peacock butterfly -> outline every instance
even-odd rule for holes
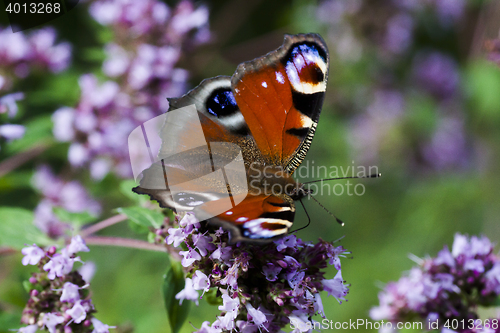
[[[310,193],[304,186],[293,179],[292,174],[301,163],[310,147],[317,126],[326,88],[329,64],[328,48],[322,38],[316,34],[285,35],[283,46],[262,57],[240,64],[232,77],[220,76],[204,80],[201,84],[178,99],[169,99],[170,107],[165,115],[173,117],[162,121],[159,131],[161,141],[158,156],[148,168],[142,171],[140,183],[133,192],[148,195],[159,202],[162,207],[193,212],[200,219],[228,230],[231,243],[242,241],[265,242],[287,234],[292,225],[296,209],[294,203]],[[146,139],[148,150],[152,144]],[[144,125],[141,133],[147,134]],[[176,110],[181,111],[174,116]]]

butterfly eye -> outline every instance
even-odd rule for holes
[[[235,113],[239,110],[235,99],[232,92],[229,88],[221,88],[212,92],[212,94],[208,98],[206,102],[206,107],[208,112],[213,115],[219,118],[222,117],[226,117],[230,116]]]

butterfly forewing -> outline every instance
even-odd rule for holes
[[[313,34],[285,36],[285,41],[282,47],[258,59],[240,64],[232,78],[232,83],[235,99],[261,152],[267,163],[283,166],[287,172],[292,173],[302,161],[310,146],[316,128],[324,97],[328,75],[329,58],[326,45],[319,35]]]

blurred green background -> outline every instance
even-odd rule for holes
[[[329,46],[331,62],[327,94],[314,142],[305,160],[317,166],[376,166],[383,178],[350,181],[366,188],[364,195],[317,195],[317,199],[345,223],[343,228],[312,200],[305,203],[312,221],[310,226],[296,234],[305,240],[315,241],[319,237],[331,241],[344,237],[340,242],[354,257],[342,260],[342,276],[351,286],[346,302],[339,304],[334,298],[323,296],[326,318],[338,322],[369,318],[368,309],[378,304],[377,294],[385,283],[395,280],[414,265],[407,255],[433,256],[445,245],[451,246],[455,232],[488,236],[494,243],[500,239],[500,176],[500,70],[494,62],[489,62],[485,42],[497,38],[500,25],[500,6],[498,1],[467,1],[460,16],[450,19],[437,11],[441,1],[428,1],[431,5],[423,9],[405,9],[395,1],[287,1],[237,0],[204,2],[209,7],[212,42],[185,53],[177,66],[189,70],[191,88],[207,77],[232,74],[239,63],[267,53],[281,45],[284,33],[316,32],[321,34]],[[113,38],[108,29],[91,20],[85,4],[79,4],[73,11],[49,23],[56,28],[62,40],[70,41],[74,45],[72,67],[65,73],[45,75],[21,82],[18,87],[28,97],[20,107],[20,123],[32,125],[27,129],[39,132],[22,142],[45,138],[51,147],[33,160],[0,178],[0,205],[33,209],[40,197],[30,186],[30,178],[35,164],[50,163],[56,170],[64,168],[68,144],[51,142],[50,114],[61,105],[75,105],[79,97],[78,78],[82,73],[99,72],[104,55],[101,45]],[[93,246],[81,259],[96,262],[97,271],[92,282],[93,300],[101,322],[119,326],[119,332],[133,331],[139,333],[169,332],[169,328],[160,290],[166,259],[164,254],[128,249]],[[0,258],[0,333],[19,326],[20,313],[28,298],[21,285],[33,270],[21,266],[21,254],[4,254]],[[453,93],[446,97],[432,91],[426,79],[419,78],[418,59],[430,52],[439,52],[453,61],[458,79]],[[132,203],[118,189],[120,178],[109,175],[100,182],[92,182],[84,172],[76,175],[103,204],[103,218],[113,215],[112,209]],[[398,44],[410,43],[403,51],[389,51],[386,38],[389,21],[401,11],[411,18],[412,34]],[[202,300],[199,307],[193,306],[182,331],[188,332],[200,327],[203,320],[213,321],[219,311]],[[379,115],[392,107],[383,100],[375,108],[374,101],[379,91],[396,92],[404,102],[397,116]],[[139,237],[122,223],[104,230],[101,235]],[[438,134],[440,123],[448,116],[460,119],[461,128]],[[429,151],[433,141],[445,145],[434,154],[451,154],[450,158],[442,164],[436,163]],[[299,205],[294,226],[304,226],[308,220]],[[0,151],[3,160],[23,149],[20,145]],[[440,76],[439,68],[427,75]],[[326,277],[334,278],[333,268]]]

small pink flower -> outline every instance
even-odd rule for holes
[[[182,304],[183,300],[186,299],[194,301],[198,305],[199,300],[199,296],[198,292],[194,289],[193,282],[191,278],[186,278],[185,283],[185,288],[178,293],[175,297],[175,298],[180,300],[178,304]]]
[[[341,300],[345,300],[345,296],[347,295],[349,289],[344,285],[341,273],[341,271],[338,271],[336,275],[333,279],[327,280],[323,280],[322,283],[325,291],[327,291],[329,296],[334,296],[340,304],[341,302],[342,304]]]
[[[70,282],[66,282],[63,286],[62,293],[60,300],[62,302],[74,302],[79,300],[80,296],[79,291],[80,287]]]
[[[82,305],[81,300],[77,300],[71,309],[67,310],[66,313],[67,314],[73,319],[76,324],[80,323],[85,319],[87,315],[87,311],[85,307]]]
[[[27,247],[22,249],[22,254],[26,256],[22,259],[22,264],[25,266],[29,264],[32,265],[37,265],[40,260],[45,256],[45,252],[39,247],[37,245],[33,244],[33,246]]]
[[[46,313],[43,318],[43,322],[44,326],[48,329],[50,333],[55,333],[56,331],[56,326],[64,322],[64,317],[57,314],[51,313]]]

